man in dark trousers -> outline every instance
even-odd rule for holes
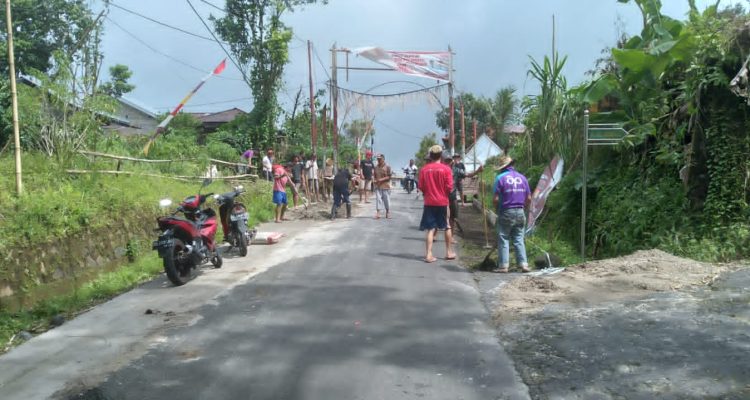
[[[453,190],[453,180],[451,168],[441,162],[442,146],[434,145],[429,150],[429,162],[420,170],[418,185],[424,196],[424,207],[419,230],[427,231],[426,240],[426,252],[424,262],[431,263],[437,261],[432,252],[433,239],[437,230],[445,230],[446,260],[451,260],[457,258],[452,248],[452,235],[448,220],[449,195]]]
[[[372,190],[372,184],[373,174],[375,166],[372,160],[372,151],[367,151],[364,159],[360,163],[360,169],[362,174],[364,178],[364,189],[360,189],[360,203],[363,203],[363,196],[365,203],[369,203],[369,199],[368,190]]]
[[[346,218],[351,218],[351,205],[349,188],[352,180],[352,175],[347,168],[342,168],[335,174],[333,181],[333,204],[331,212],[331,220],[335,220],[338,209],[342,203],[346,203]],[[356,169],[356,164],[354,166]]]

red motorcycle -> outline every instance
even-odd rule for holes
[[[192,277],[193,270],[199,266],[211,262],[216,269],[222,266],[223,261],[214,240],[218,224],[216,213],[210,208],[200,208],[213,193],[203,195],[199,194],[185,198],[171,215],[157,218],[159,229],[162,233],[153,244],[152,249],[157,250],[163,261],[164,269],[168,278],[174,285],[179,286],[188,282]],[[160,202],[161,207],[167,207],[171,204],[171,200],[165,199]],[[203,188],[211,181],[204,181]],[[184,218],[175,215],[182,212]]]

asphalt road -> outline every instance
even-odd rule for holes
[[[392,220],[373,220],[374,205],[362,206],[354,219],[313,224],[307,234],[287,237],[286,259],[195,310],[191,324],[169,329],[144,354],[108,375],[95,386],[75,394],[66,393],[64,398],[89,399],[303,399],[307,400],[364,399],[527,399],[529,393],[495,335],[472,275],[453,261],[445,261],[443,241],[436,243],[436,256],[442,259],[432,265],[423,263],[423,233],[417,230],[422,202],[394,189]],[[244,262],[253,263],[253,248]]]

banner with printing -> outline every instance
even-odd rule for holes
[[[407,75],[416,76],[444,81],[450,81],[451,53],[446,51],[438,52],[404,51],[390,51],[377,47],[363,47],[365,48],[353,49],[354,53]]]
[[[532,199],[528,217],[526,235],[530,234],[535,227],[536,222],[542,212],[548,196],[562,178],[564,162],[562,158],[556,156],[546,168],[542,174],[536,187],[532,195]]]

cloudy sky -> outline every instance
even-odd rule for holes
[[[557,50],[569,58],[564,72],[570,84],[581,82],[605,47],[612,45],[620,33],[638,34],[642,17],[634,4],[621,4],[613,0],[330,0],[327,5],[312,5],[285,15],[284,21],[294,29],[295,37],[291,44],[291,61],[286,70],[284,92],[279,96],[286,108],[301,85],[307,94],[307,52],[305,40],[312,41],[317,54],[314,59],[314,82],[323,89],[330,73],[330,48],[335,43],[340,47],[378,46],[391,50],[445,50],[450,46],[454,52],[455,83],[458,90],[488,97],[503,86],[514,85],[519,96],[536,94],[537,87],[526,78],[530,56],[539,59],[551,52],[552,19],[555,15]],[[137,88],[127,96],[157,111],[168,111],[209,71],[225,56],[216,43],[165,27],[117,8],[113,7],[105,24],[104,50],[106,67],[116,64],[127,64],[134,73],[132,82]],[[421,135],[438,130],[434,121],[435,109],[424,103],[382,111],[375,116],[375,151],[384,152],[394,168],[404,165],[415,152]],[[212,79],[188,104],[187,111],[216,111],[236,107],[248,110],[252,107],[249,90],[241,80],[239,71],[230,64],[221,77]],[[201,36],[211,36],[185,0],[112,0],[115,4],[162,22]],[[351,72],[348,83],[342,70],[339,75],[339,85],[356,90],[365,90],[380,83],[403,79],[423,85],[433,85],[433,81],[397,75],[393,72]],[[222,13],[211,4],[223,7],[224,0],[190,0],[204,19]],[[665,14],[683,19],[688,9],[687,0],[663,0]],[[391,93],[416,88],[413,84],[384,85],[380,93]],[[351,58],[351,66],[378,66],[366,60]],[[714,1],[697,0],[701,8]]]

